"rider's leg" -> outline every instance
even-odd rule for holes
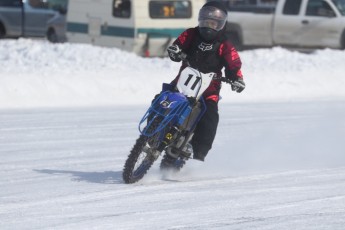
[[[207,108],[205,113],[198,124],[195,130],[191,143],[193,147],[193,158],[199,160],[204,161],[204,159],[211,148],[216,134],[219,119],[218,108],[218,103],[213,100],[207,100],[205,101]]]

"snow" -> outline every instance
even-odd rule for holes
[[[189,161],[179,174],[162,175],[159,171],[157,162],[141,182],[129,186],[122,182],[122,168],[128,154],[138,135],[137,124],[153,97],[160,89],[161,83],[172,81],[180,66],[168,59],[152,58],[146,59],[114,49],[77,44],[51,44],[42,40],[19,39],[15,40],[0,40],[0,221],[2,229],[193,229],[318,229],[343,230],[345,225],[345,89],[344,70],[345,52],[338,50],[318,50],[308,54],[291,51],[281,48],[251,50],[240,52],[247,87],[243,93],[236,94],[225,84],[222,89],[222,100],[220,104],[220,122],[215,143],[205,162]]]
[[[51,107],[92,106],[109,105],[146,104],[160,88],[162,82],[170,82],[176,75],[180,65],[171,61],[167,58],[163,59],[156,58],[146,59],[115,49],[103,48],[80,44],[59,44],[55,45],[37,40],[21,39],[17,40],[1,40],[0,47],[0,72],[1,76],[0,95],[0,108]],[[240,53],[243,64],[243,72],[247,86],[246,92],[242,94],[235,94],[231,93],[230,87],[223,87],[222,91],[223,101],[231,102],[295,101],[320,99],[325,100],[333,100],[345,97],[345,84],[344,71],[345,55],[343,50],[319,50],[309,54],[293,52],[280,48],[245,51]]]

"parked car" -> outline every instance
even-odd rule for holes
[[[287,47],[307,49],[322,48],[326,48],[345,49],[345,0],[258,0],[258,2],[245,0],[227,1],[229,8],[227,32],[237,48],[239,49],[247,47],[269,47],[278,45]]]
[[[62,11],[54,8],[52,2],[55,2],[59,0],[0,0],[0,38],[7,37],[45,37],[47,32],[47,22],[53,18],[58,17]]]

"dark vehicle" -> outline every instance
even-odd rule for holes
[[[0,38],[9,37],[45,37],[47,29],[47,22],[53,18],[58,16],[64,12],[63,5],[57,3],[60,1],[46,0],[0,0]],[[68,0],[64,0],[65,2]]]

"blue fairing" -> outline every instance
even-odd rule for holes
[[[164,129],[168,124],[173,125],[178,122],[179,118],[188,107],[189,103],[188,99],[182,94],[178,92],[165,91],[160,94],[154,101],[141,120],[139,126],[139,130],[141,134],[147,136],[151,136]],[[157,127],[151,128],[155,119],[161,119],[160,123]]]

